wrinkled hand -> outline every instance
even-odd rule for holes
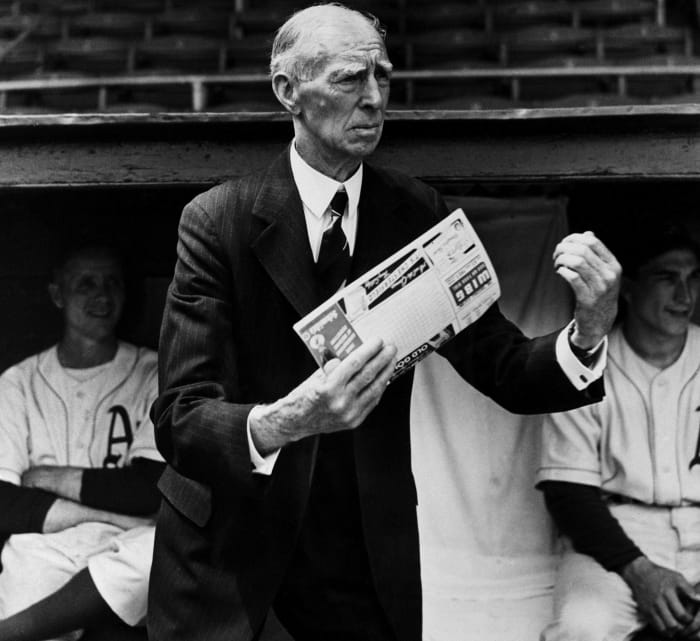
[[[676,638],[681,639],[686,639],[692,641],[700,641],[700,604],[696,602],[686,602],[686,609],[693,614],[693,620],[682,630],[676,634]],[[700,584],[695,584],[694,589],[696,594],[700,594]]]
[[[64,466],[40,465],[27,470],[23,473],[21,482],[24,487],[36,488],[51,492],[64,498],[79,501],[82,484],[82,468]]]
[[[352,429],[360,425],[379,402],[386,388],[395,366],[396,348],[391,345],[386,345],[378,338],[365,343],[344,360],[333,359],[303,382],[286,396],[273,404],[261,407],[254,419],[251,413],[251,433],[256,448],[263,456],[291,442],[313,435]]]
[[[638,557],[624,568],[622,575],[632,590],[636,602],[641,612],[658,632],[671,637],[682,636],[686,629],[691,636],[683,637],[697,639],[697,632],[692,632],[695,628],[695,616],[696,604],[700,602],[700,596],[695,591],[692,585],[679,573],[655,564],[645,557]]]
[[[576,302],[574,315],[575,327],[571,340],[574,345],[584,349],[590,349],[596,346],[609,331],[616,317],[621,274],[621,267],[615,257],[591,231],[575,233],[566,237],[556,246],[553,257],[555,270],[568,282],[574,293]]]

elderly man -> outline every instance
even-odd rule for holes
[[[335,358],[319,370],[292,328],[293,323],[336,290],[424,232],[448,212],[438,193],[418,181],[362,162],[377,146],[382,131],[392,69],[380,30],[367,16],[338,5],[320,5],[298,12],[281,27],[273,45],[271,65],[273,91],[293,119],[295,139],[266,172],[221,185],[196,198],[184,209],[179,230],[178,259],[166,306],[161,337],[161,394],[152,411],[158,445],[169,464],[159,485],[165,497],[158,519],[149,605],[149,636],[153,641],[254,639],[271,607],[295,639],[334,641],[362,639],[417,641],[421,636],[421,599],[415,487],[410,464],[409,415],[412,375],[407,373],[387,387],[397,350],[379,339],[369,340],[342,363]],[[565,409],[601,398],[599,347],[614,314],[619,265],[593,234],[569,236],[556,250],[555,265],[573,286],[579,304],[572,331],[529,341],[494,308],[440,351],[469,382],[515,412]],[[585,361],[597,362],[593,372],[576,359],[572,345]]]
[[[681,226],[656,222],[646,229],[640,226],[623,259],[622,321],[610,334],[609,365],[605,373],[607,397],[602,403],[550,416],[545,424],[542,463],[537,477],[552,515],[566,537],[555,589],[555,620],[544,632],[542,641],[623,641],[648,624],[667,637],[700,640],[700,595],[694,587],[700,582],[700,468],[698,426],[700,391],[700,329],[690,321],[700,294],[700,247]]]

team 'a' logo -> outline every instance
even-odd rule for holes
[[[698,435],[698,440],[696,446],[695,453],[689,464],[689,471],[696,465],[700,465],[700,429]],[[700,406],[698,406],[695,411],[700,413]]]
[[[116,467],[126,454],[133,440],[133,433],[130,419],[127,410],[121,405],[114,405],[108,410],[108,414],[111,416],[107,449],[107,453],[103,462],[103,467],[108,468],[112,468]]]

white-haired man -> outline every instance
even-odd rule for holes
[[[421,637],[421,600],[415,487],[410,465],[409,416],[412,374],[406,374],[388,386],[397,350],[377,338],[367,342],[344,361],[332,360],[319,371],[291,325],[345,282],[357,277],[426,230],[448,212],[437,192],[411,178],[362,163],[380,142],[392,69],[378,25],[360,13],[335,4],[314,6],[297,13],[281,27],[273,45],[271,65],[273,91],[293,119],[295,139],[265,173],[224,184],[196,198],[182,213],[176,270],[168,295],[161,336],[161,395],[152,409],[158,445],[169,464],[159,485],[165,496],[158,519],[149,605],[149,637],[154,641],[255,639],[270,608],[298,641],[418,641]],[[533,412],[577,406],[600,397],[599,369],[592,371],[573,356],[566,332],[529,341],[493,307],[479,321],[440,350],[467,380],[515,412]],[[555,265],[572,284],[578,301],[572,344],[586,352],[600,345],[614,314],[619,265],[593,234],[570,236],[556,250]]]

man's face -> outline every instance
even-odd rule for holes
[[[324,65],[317,71],[313,79],[296,81],[299,113],[296,140],[297,148],[307,162],[319,169],[332,168],[345,163],[356,163],[374,150],[380,140],[389,92],[391,67],[382,38],[363,20],[359,18],[357,24],[338,26],[327,44],[328,55]]]
[[[123,274],[119,261],[107,252],[95,250],[79,254],[69,259],[56,282],[51,285],[50,291],[53,302],[63,313],[66,331],[78,336],[95,340],[102,340],[112,337],[123,310],[125,298]]]
[[[642,329],[659,337],[676,337],[685,335],[698,298],[700,287],[700,265],[696,256],[691,250],[677,249],[661,254],[642,266],[636,279],[626,280],[623,286],[623,295],[628,305],[629,320]]]

